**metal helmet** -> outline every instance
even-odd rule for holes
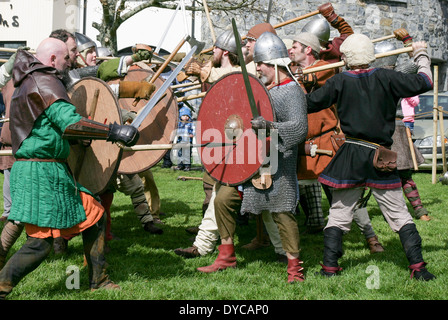
[[[113,55],[109,48],[105,47],[98,47],[97,50],[97,55],[100,57],[112,57]]]
[[[393,55],[391,56],[384,57],[380,58],[378,58],[370,65],[373,67],[381,68],[388,67],[395,67],[398,57],[398,55]],[[385,41],[381,42],[380,42],[374,46],[374,51],[375,55],[378,54],[385,53],[396,49],[395,45],[391,42]]]
[[[222,33],[216,40],[214,44],[214,46],[215,46],[223,50],[225,50],[235,54],[237,54],[237,48],[234,34],[232,30],[227,30]],[[239,38],[240,44],[241,42],[241,38]]]
[[[274,34],[270,32],[265,32],[260,36],[255,44],[254,51],[253,59],[255,63],[262,62],[271,61],[277,59],[289,58],[288,51],[284,43],[281,38]]]
[[[75,35],[78,52],[81,52],[89,48],[93,47],[97,48],[96,43],[88,37],[86,35],[76,32],[75,31]]]
[[[306,32],[311,33],[317,36],[321,45],[321,46],[325,46],[328,42],[330,37],[330,25],[325,19],[319,18],[310,21],[302,28],[301,32]]]
[[[448,185],[448,171],[446,172],[441,176],[439,177],[439,181],[444,185]]]

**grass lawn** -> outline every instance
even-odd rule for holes
[[[205,300],[415,300],[445,300],[448,296],[448,277],[446,273],[448,228],[447,199],[448,185],[431,184],[431,172],[419,172],[414,174],[422,199],[432,218],[429,222],[417,220],[415,222],[423,240],[423,254],[429,270],[437,276],[436,281],[426,282],[411,280],[407,261],[397,234],[393,233],[383,218],[373,197],[369,201],[368,208],[374,228],[386,252],[371,255],[364,238],[355,224],[350,233],[344,236],[344,255],[339,262],[343,268],[342,275],[329,279],[314,274],[320,269],[323,247],[323,234],[301,236],[301,258],[304,262],[306,282],[292,285],[287,283],[286,265],[278,262],[272,246],[254,251],[248,251],[240,248],[255,236],[255,219],[250,219],[248,225],[239,225],[235,239],[238,267],[213,274],[203,274],[196,271],[197,267],[211,264],[218,253],[194,259],[184,259],[173,252],[174,248],[191,246],[190,235],[184,230],[188,227],[199,225],[202,217],[201,207],[204,196],[201,181],[195,180],[182,181],[176,179],[180,175],[202,177],[202,171],[180,172],[161,168],[160,164],[152,168],[162,201],[162,210],[167,215],[161,218],[165,222],[163,235],[152,235],[143,230],[133,210],[130,199],[116,192],[112,208],[112,232],[120,239],[109,242],[110,251],[107,255],[110,277],[123,288],[118,291],[89,291],[87,270],[83,265],[82,243],[80,235],[71,240],[68,255],[59,256],[52,253],[44,263],[22,280],[9,296],[8,300],[189,300],[198,303]],[[79,269],[80,289],[68,289],[65,283],[68,279],[67,270],[74,267]],[[26,239],[23,233],[9,254],[16,252]],[[298,217],[300,231],[304,231],[304,217],[302,212]],[[325,214],[329,211],[325,197],[323,203]]]

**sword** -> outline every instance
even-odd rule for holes
[[[190,51],[184,58],[170,75],[164,82],[162,85],[153,96],[142,109],[130,125],[134,126],[134,127],[138,128],[162,96],[165,92],[171,85],[173,81],[177,76],[184,66],[191,58],[195,52],[198,46],[194,46]]]
[[[250,83],[248,74],[244,60],[244,58],[242,52],[240,37],[237,29],[235,20],[236,19],[232,18],[232,23],[235,40],[237,48],[237,51],[243,76],[244,81],[249,101],[250,106],[252,113],[253,118],[255,118],[259,116],[254,97]]]

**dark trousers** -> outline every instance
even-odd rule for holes
[[[0,273],[0,298],[5,298],[22,279],[37,268],[46,258],[50,254],[53,244],[53,238],[40,239],[40,238],[27,237],[25,244],[10,258]],[[90,288],[96,289],[101,284],[109,279],[105,271],[105,258],[104,254],[105,244],[105,222],[106,216],[104,216],[94,225],[82,232],[82,236],[85,256],[88,264]]]

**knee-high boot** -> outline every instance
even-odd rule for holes
[[[0,299],[4,299],[20,281],[20,280],[33,271],[44,261],[51,251],[53,244],[53,238],[40,239],[38,238],[28,237],[25,243],[8,261],[0,273]]]
[[[324,252],[322,268],[319,273],[326,276],[334,276],[338,272],[342,270],[338,263],[338,259],[343,255],[342,243],[343,231],[336,227],[331,227],[324,229]]]
[[[212,265],[208,266],[202,267],[197,268],[198,271],[206,273],[210,273],[223,270],[229,268],[235,268],[237,264],[236,259],[234,245],[232,244],[223,244],[218,247],[219,253],[217,258]]]
[[[106,263],[105,254],[106,240],[105,231],[106,217],[104,214],[103,217],[94,225],[82,232],[83,243],[85,259],[88,266],[90,288],[93,290],[100,288],[111,289],[119,289],[121,288],[110,280],[106,272]]]
[[[11,221],[7,221],[4,226],[1,234],[0,241],[1,241],[0,248],[0,271],[5,264],[7,255],[9,251],[16,241],[20,236],[24,228],[24,224],[20,223],[15,223]]]
[[[426,264],[423,259],[421,249],[421,238],[414,223],[410,223],[403,226],[398,232],[399,236],[407,258],[410,264],[409,267],[411,271],[411,278],[415,277],[416,279],[428,281],[429,280],[435,279],[435,276],[429,272],[426,268]]]

